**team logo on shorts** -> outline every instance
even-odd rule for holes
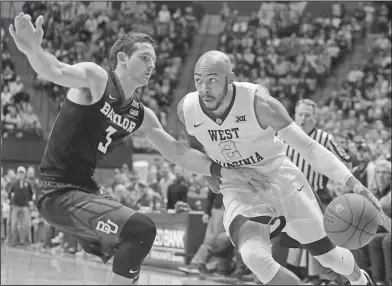
[[[339,214],[344,210],[344,208],[341,204],[337,204],[339,205],[336,205],[335,210],[336,213]]]
[[[108,219],[106,223],[102,221],[98,221],[98,223],[96,229],[103,232],[107,234],[114,233],[112,234],[116,234],[118,230],[118,225],[114,223],[109,219]]]

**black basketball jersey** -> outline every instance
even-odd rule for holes
[[[49,137],[44,155],[40,167],[42,177],[58,178],[59,180],[75,184],[81,184],[85,185],[94,181],[93,176],[96,167],[97,161],[107,154],[125,137],[134,132],[141,126],[144,116],[144,107],[135,94],[130,100],[125,100],[124,94],[117,76],[114,72],[108,71],[108,81],[102,98],[95,104],[88,106],[84,106],[76,104],[66,98],[55,121],[53,128]],[[90,92],[87,89],[81,92]],[[41,196],[46,195],[41,192]]]

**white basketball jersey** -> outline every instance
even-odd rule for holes
[[[230,105],[227,112],[218,118],[214,118],[207,115],[199,101],[199,96],[197,92],[190,93],[185,96],[183,108],[186,129],[189,135],[194,136],[204,147],[208,156],[213,160],[222,166],[226,167],[253,166],[264,166],[263,171],[270,171],[282,163],[285,157],[286,146],[279,138],[275,136],[276,132],[273,128],[269,127],[265,129],[261,128],[257,120],[254,109],[254,103],[255,91],[258,85],[245,82],[235,82],[233,85],[233,100]]]

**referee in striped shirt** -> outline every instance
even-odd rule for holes
[[[295,109],[295,122],[314,140],[325,147],[334,154],[351,170],[350,156],[337,144],[332,135],[327,132],[320,129],[316,128],[317,120],[317,104],[313,101],[308,99],[304,99],[297,102]],[[320,207],[324,210],[331,200],[331,195],[327,188],[329,178],[313,169],[313,168],[299,153],[289,146],[287,144],[286,156],[303,172],[312,188],[315,193],[316,198],[319,197],[321,201]],[[318,270],[320,280],[318,284],[325,285],[338,278],[337,274],[328,269],[321,266],[318,261],[311,257],[309,263],[314,265]]]
[[[303,130],[306,133],[313,139],[320,144],[325,147],[335,155],[351,170],[350,156],[337,144],[332,135],[327,132],[320,129],[316,128],[317,118],[317,104],[313,101],[308,99],[304,99],[297,102],[295,109],[295,121]],[[314,170],[312,166],[308,164],[305,160],[299,153],[289,146],[287,146],[286,152],[286,156],[303,172],[314,191],[321,195],[326,188],[329,178]]]

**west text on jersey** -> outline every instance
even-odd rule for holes
[[[128,132],[130,133],[133,131],[137,124],[127,118],[121,116],[116,113],[115,112],[109,103],[105,102],[105,103],[101,110],[100,111],[111,121]]]
[[[235,138],[239,138],[239,132],[238,134],[239,128],[230,128],[232,129],[216,130],[208,130],[208,132],[212,141],[218,141],[229,140]]]

